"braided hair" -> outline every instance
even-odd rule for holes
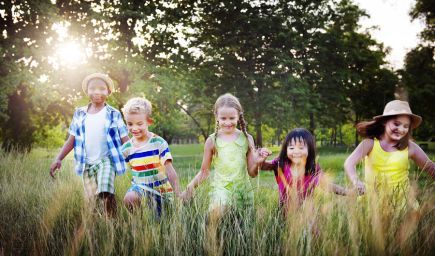
[[[239,118],[238,123],[240,127],[241,130],[245,136],[249,143],[248,135],[247,130],[247,123],[244,118],[243,109],[237,97],[229,93],[228,93],[221,95],[216,101],[214,105],[214,114],[216,118],[216,123],[214,141],[215,146],[219,128],[219,121],[217,120],[218,110],[219,108],[224,107],[228,107],[236,109],[239,115]],[[216,149],[215,154],[217,154],[217,150]]]

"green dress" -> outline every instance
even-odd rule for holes
[[[249,178],[247,167],[248,140],[242,132],[237,139],[231,142],[225,141],[217,137],[215,147],[217,151],[217,156],[214,157],[213,162],[215,171],[212,185],[210,209],[214,209],[215,207],[226,206],[247,207],[253,205],[253,190]],[[210,135],[214,142],[214,134]]]

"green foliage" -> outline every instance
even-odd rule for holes
[[[42,128],[40,128],[36,131],[34,135],[35,143],[36,146],[48,149],[56,149],[61,148],[66,138],[66,134],[67,128],[62,125],[58,125],[54,127],[47,125]]]
[[[432,106],[435,101],[435,68],[434,51],[435,47],[425,46],[421,46],[421,45],[407,53],[405,60],[405,66],[403,71],[401,71],[403,83],[408,92],[410,105],[413,112],[423,117],[423,123],[416,131],[416,136],[425,139],[429,138],[434,135],[435,127],[435,113],[430,106]]]
[[[68,125],[75,107],[86,104],[88,100],[81,91],[81,81],[88,74],[95,71],[108,73],[115,81],[116,90],[109,99],[109,103],[120,109],[129,97],[144,95],[153,102],[155,124],[152,129],[170,141],[174,138],[205,138],[214,131],[213,103],[220,94],[230,92],[240,98],[250,130],[259,145],[272,139],[278,140],[287,130],[298,126],[307,127],[315,133],[321,128],[338,134],[343,125],[361,121],[379,113],[386,102],[393,98],[399,75],[384,67],[387,50],[357,24],[366,14],[349,0],[293,1],[189,1],[56,1],[40,0],[35,1],[1,2],[0,30],[4,31],[0,41],[1,66],[0,119],[4,124],[13,106],[8,105],[9,96],[17,93],[19,86],[26,86],[29,92],[27,102],[33,106],[28,114],[36,133],[27,136],[41,136],[48,126]],[[427,52],[416,55],[411,62],[428,67],[418,71],[409,64],[408,75],[402,75],[403,83],[410,88],[411,105],[432,89],[430,62],[425,61],[432,57]],[[82,46],[86,61],[74,64],[66,57],[58,56],[56,48],[71,42]],[[430,21],[430,5],[423,1],[418,1],[412,15]],[[415,113],[421,113],[430,124],[431,116],[417,104]],[[19,133],[17,129],[4,130],[0,132],[3,143],[7,134]],[[433,132],[433,126],[422,126],[422,136]],[[68,31],[66,36],[53,28],[64,24]],[[422,107],[432,101],[422,101]],[[428,30],[433,29],[427,21]]]

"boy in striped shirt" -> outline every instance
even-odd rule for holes
[[[147,199],[149,205],[156,210],[157,216],[161,216],[162,208],[162,204],[172,200],[174,192],[177,197],[180,193],[178,182],[178,177],[172,163],[172,157],[167,143],[164,139],[148,130],[148,127],[152,122],[150,118],[152,106],[150,102],[144,98],[131,98],[122,109],[127,125],[128,130],[132,134],[132,138],[122,146],[122,151],[128,165],[130,166],[132,174],[132,185],[128,190],[124,198],[124,205],[131,211],[135,208],[140,206],[142,197]]]

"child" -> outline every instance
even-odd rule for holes
[[[263,161],[268,155],[260,156],[254,150],[255,148],[253,138],[247,132],[242,108],[237,98],[228,93],[219,97],[214,106],[214,113],[216,120],[216,128],[215,133],[209,136],[205,142],[203,159],[200,171],[189,184],[185,192],[187,198],[191,196],[195,187],[199,185],[209,177],[212,160],[214,161],[215,171],[214,179],[212,183],[210,210],[214,210],[218,209],[223,210],[229,205],[239,206],[252,205],[253,197],[252,187],[248,176],[255,177],[258,173],[258,164]],[[240,125],[241,130],[237,129],[237,125]]]
[[[365,184],[359,180],[356,171],[356,165],[365,157],[365,181],[371,190],[380,188],[380,184],[384,188],[390,191],[407,191],[409,184],[408,171],[409,173],[409,166],[408,159],[411,158],[421,169],[426,171],[434,178],[435,168],[434,164],[417,144],[410,140],[412,130],[419,126],[422,120],[421,117],[412,113],[407,101],[394,100],[386,104],[383,115],[375,116],[372,121],[359,123],[356,127],[358,134],[365,138],[345,161],[344,167],[348,177],[356,188],[364,194],[366,188]]]
[[[206,180],[210,174],[211,165],[213,160],[215,171],[214,178],[212,182],[211,197],[209,209],[210,213],[207,228],[207,245],[206,250],[211,254],[216,254],[220,247],[217,244],[217,225],[224,213],[230,206],[240,209],[253,205],[253,190],[248,176],[255,177],[258,173],[258,163],[262,163],[268,154],[259,155],[254,150],[254,145],[253,138],[246,132],[246,126],[241,105],[236,97],[228,93],[219,97],[214,106],[214,113],[216,121],[216,126],[215,133],[209,136],[205,142],[203,158],[201,169],[187,187],[183,193],[187,199],[192,195],[194,188]],[[241,130],[237,129],[238,124]]]
[[[314,137],[308,130],[301,128],[296,128],[289,132],[283,142],[279,156],[271,161],[265,161],[261,166],[261,170],[273,170],[279,190],[279,204],[285,216],[289,208],[289,203],[301,204],[305,198],[312,194],[315,187],[320,186],[327,190],[335,192],[336,194],[347,195],[347,190],[333,183],[329,183],[322,174],[320,166],[316,163],[316,149]]]
[[[125,171],[125,165],[121,150],[121,145],[128,140],[128,132],[119,111],[107,104],[106,100],[114,88],[113,82],[107,74],[95,73],[86,77],[82,83],[82,89],[89,96],[90,102],[88,105],[77,109],[74,114],[73,119],[69,128],[69,136],[58,155],[50,166],[50,175],[54,178],[55,173],[61,168],[61,162],[68,153],[74,148],[75,168],[77,174],[82,175],[85,193],[89,203],[94,202],[95,194],[103,201],[105,210],[106,216],[113,216],[116,211],[116,203],[114,195],[114,183],[115,175],[122,175]]]
[[[150,118],[152,108],[150,102],[144,98],[131,98],[125,105],[122,110],[124,114],[129,131],[134,137],[122,146],[122,150],[126,160],[131,168],[132,174],[132,185],[128,190],[124,198],[124,203],[130,211],[139,206],[142,198],[148,198],[151,206],[156,209],[157,216],[160,217],[162,210],[162,202],[172,200],[173,190],[178,197],[180,194],[177,175],[172,164],[172,157],[167,143],[164,139],[149,131],[148,126],[152,123]]]

